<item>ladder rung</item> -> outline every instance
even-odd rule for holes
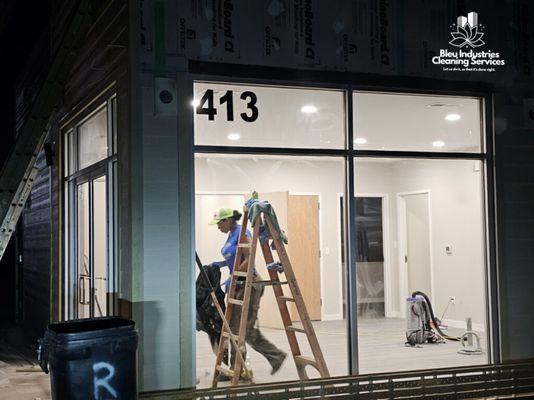
[[[279,301],[294,302],[295,302],[295,299],[292,297],[285,296],[281,296],[277,298]]]
[[[239,342],[239,336],[234,334],[230,334],[229,332],[225,331],[223,331],[222,334],[224,337],[229,338],[230,338],[231,335],[235,341],[238,342]]]
[[[252,284],[256,286],[269,286],[284,285],[289,283],[286,281],[266,280],[256,280],[258,281],[254,281]]]
[[[318,368],[318,365],[315,359],[313,359],[313,358],[300,355],[294,357],[296,363],[307,365],[311,365],[315,367],[316,368]]]
[[[216,369],[221,373],[229,377],[233,377],[234,375],[234,371],[228,368],[223,367],[221,366],[217,366]]]
[[[239,242],[238,247],[243,248],[251,248],[251,243],[240,243]]]
[[[286,327],[286,328],[287,331],[291,331],[303,333],[307,333],[306,332],[304,329],[295,327],[295,326],[290,325]]]
[[[248,273],[244,271],[238,271],[234,270],[233,275],[236,276],[243,277],[247,277]]]
[[[243,304],[243,300],[239,300],[234,298],[229,298],[228,301],[228,303],[234,304],[240,306],[244,305]]]

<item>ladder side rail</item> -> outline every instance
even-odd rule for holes
[[[292,268],[291,263],[283,242],[268,215],[264,215],[264,219],[272,236],[276,250],[281,262],[290,288],[294,298],[296,307],[298,312],[313,354],[317,364],[318,369],[322,377],[329,377],[329,372],[317,338],[307,310],[294,273]]]
[[[72,66],[77,52],[76,44],[81,39],[90,16],[88,12],[90,1],[86,0],[81,0],[76,8],[73,16],[69,19],[69,23],[52,59],[49,71],[32,105],[31,110],[20,132],[16,142],[6,162],[0,171],[0,227],[2,231],[0,237],[0,260],[12,235],[13,229],[17,222],[34,182],[37,171],[35,171],[35,161],[47,135],[50,118],[60,100],[64,84],[63,80]]]
[[[251,245],[248,251],[247,278],[246,276],[243,299],[243,303],[241,307],[241,315],[238,334],[240,345],[245,346],[246,340],[246,331],[248,320],[248,315],[255,265],[255,261],[257,245],[259,241],[259,233],[262,220],[261,219],[261,215],[258,215],[253,225],[253,232]],[[238,373],[235,373],[232,380],[232,384],[235,385],[239,383],[240,372],[243,365],[240,360],[236,359],[234,369]],[[243,223],[240,238],[244,240],[240,243],[245,243],[246,231],[246,223]],[[236,259],[234,270],[235,272],[240,264],[237,258]],[[248,212],[244,213],[248,221]]]
[[[230,282],[229,291],[226,296],[226,308],[224,316],[227,323],[223,326],[219,340],[219,344],[212,382],[212,387],[217,387],[219,371],[217,369],[222,363],[226,349],[226,342],[228,338],[224,335],[224,331],[228,333],[228,336],[232,336],[235,333],[231,331],[231,318],[234,311],[234,304],[229,302],[228,299],[235,298],[237,282],[237,277],[233,272],[230,277]],[[242,242],[246,236],[246,232],[248,224],[248,214],[245,210],[243,218],[243,221],[238,241],[238,243]],[[243,248],[238,246],[237,249],[234,261],[233,271],[236,271],[243,254]],[[236,351],[237,359],[242,359],[242,365],[246,366],[240,348],[243,344],[238,338],[236,341]],[[236,373],[234,368],[234,370],[234,376]],[[240,371],[237,374],[239,377]]]
[[[278,272],[273,270],[268,270],[270,278],[274,283],[272,286],[278,306],[284,327],[285,328],[292,325],[292,322],[289,311],[287,306],[287,302],[281,299],[284,295],[282,287],[279,283],[280,282]],[[299,344],[297,339],[296,332],[285,329],[286,334],[297,370],[300,379],[303,380],[309,379],[304,369],[299,367],[297,357],[302,355]],[[267,240],[265,243],[261,244],[261,248],[266,264],[274,263],[274,258],[268,242]]]

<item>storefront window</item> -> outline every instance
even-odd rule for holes
[[[358,248],[356,263],[358,306],[358,338],[360,353],[360,373],[371,373],[458,366],[487,363],[486,336],[484,207],[482,162],[475,160],[381,159],[358,159],[355,164],[356,212],[355,218]],[[426,293],[436,318],[441,319],[440,328],[444,335],[457,338],[467,331],[467,319],[471,318],[472,328],[481,340],[481,353],[466,356],[458,353],[462,345],[456,341],[443,340],[436,336],[436,343],[421,343],[414,346],[405,346],[407,332],[417,325],[417,317],[412,309],[411,295],[416,291]],[[476,346],[476,339],[473,335],[472,341]]]
[[[478,153],[482,152],[481,115],[480,111],[481,105],[480,99],[464,97],[416,95],[363,92],[357,92],[353,94],[354,107],[353,111],[355,132],[354,145],[355,150],[377,150],[443,152]]]
[[[194,87],[195,97],[193,101],[195,108],[195,145],[204,145],[299,148],[340,149],[345,147],[344,93],[342,91],[328,90],[236,85],[209,83],[196,83]]]
[[[330,374],[334,376],[347,374],[347,331],[343,316],[342,280],[343,266],[341,251],[339,208],[339,199],[344,189],[344,162],[342,158],[320,157],[287,157],[230,155],[222,154],[204,155],[200,154],[195,158],[196,180],[196,244],[199,255],[206,264],[223,260],[221,249],[225,244],[227,237],[214,225],[210,225],[214,211],[222,207],[242,211],[244,203],[250,196],[252,191],[258,191],[260,199],[269,201],[274,207],[280,224],[288,237],[287,249],[305,303],[328,366]],[[250,350],[247,354],[257,382],[298,379],[297,373],[272,288],[265,286],[257,322],[263,335],[289,356],[279,373],[271,377],[269,364],[260,353]],[[197,335],[197,374],[201,380],[200,386],[210,386],[215,359],[207,335],[200,331]],[[257,270],[262,279],[269,279],[266,264],[258,250],[256,261]],[[300,335],[299,340],[303,354],[311,354],[305,335]],[[292,303],[288,308],[295,325],[299,325],[299,317]],[[222,283],[228,278],[228,268],[222,267]],[[308,368],[309,377],[319,377],[318,372]],[[279,280],[287,281],[282,273]]]
[[[194,85],[195,129],[196,249],[205,265],[219,260],[227,237],[209,223],[218,208],[240,210],[253,191],[273,205],[289,237],[288,252],[294,258],[305,301],[332,376],[354,373],[371,373],[479,364],[487,363],[485,203],[484,171],[485,161],[480,98],[361,92],[353,92],[352,125],[345,123],[345,91],[334,90],[240,85],[201,82]],[[409,299],[415,291],[425,293],[437,319],[431,323],[436,343],[418,343],[406,347],[407,335],[415,324]],[[257,325],[274,344],[288,353],[288,346],[272,292],[267,288],[261,304]],[[200,328],[197,334],[197,373],[200,387],[210,386],[216,358],[207,335]],[[288,359],[279,375],[270,376],[267,362],[257,352],[247,352],[257,383],[298,378],[293,360]],[[468,329],[467,320],[475,334],[470,339],[474,344],[480,339],[480,352],[470,357],[458,353],[460,342],[441,347],[447,336],[457,339]],[[354,183],[346,184],[346,172],[354,175]],[[258,262],[261,275],[267,276],[264,263]],[[229,275],[222,268],[222,283]],[[344,145],[352,135],[351,149]],[[280,149],[287,155],[276,155]]]

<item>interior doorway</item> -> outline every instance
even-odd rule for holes
[[[390,277],[388,258],[389,240],[389,229],[388,194],[358,194],[355,198],[355,208],[354,223],[356,227],[357,240],[356,255],[356,272],[358,307],[358,314],[363,317],[389,317],[392,313],[392,308],[390,296],[392,281]],[[343,195],[340,195],[340,212],[341,252],[343,252],[344,240],[343,222],[344,204]],[[345,278],[343,274],[343,288],[345,288]]]
[[[421,191],[410,193],[400,193],[398,196],[399,243],[399,264],[401,267],[401,274],[404,278],[406,293],[410,294],[416,291],[424,292],[431,299],[433,299],[433,294],[431,236],[430,199],[430,191]]]

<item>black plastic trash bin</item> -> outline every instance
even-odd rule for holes
[[[39,341],[38,359],[41,367],[46,373],[50,372],[52,400],[105,400],[116,399],[133,400],[137,399],[137,351],[138,337],[133,321],[117,317],[100,317],[102,318],[79,319],[61,323],[50,324],[46,330],[44,338]]]

